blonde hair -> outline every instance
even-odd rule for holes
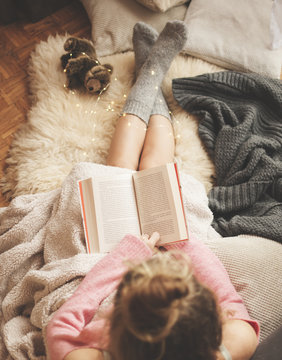
[[[185,359],[213,360],[221,342],[221,322],[215,298],[212,292],[196,280],[190,267],[188,259],[179,254],[167,252],[158,254],[150,259],[130,268],[123,278],[118,288],[110,321],[110,351],[115,360],[129,360]]]

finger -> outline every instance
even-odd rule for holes
[[[155,244],[160,240],[160,234],[158,232],[154,232],[149,239],[150,241],[151,242]]]
[[[149,235],[147,234],[142,234],[141,236],[141,240],[146,241],[149,239]]]

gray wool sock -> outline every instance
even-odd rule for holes
[[[146,60],[149,54],[152,47],[155,43],[159,35],[157,31],[153,28],[147,24],[142,22],[138,22],[134,27],[133,34],[133,47],[135,55],[135,65],[136,75],[138,75],[140,69]],[[156,98],[151,111],[151,115],[157,114],[161,115],[167,118],[171,121],[170,112],[165,99],[162,92],[160,87],[157,93]]]
[[[180,52],[187,40],[187,30],[185,24],[181,21],[176,20],[168,22],[160,34],[156,42],[152,47],[146,60],[141,67],[135,83],[132,88],[124,106],[123,112],[136,115],[146,123],[148,123],[151,113],[159,88],[166,73],[174,57]]]

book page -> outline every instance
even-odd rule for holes
[[[140,228],[136,203],[132,174],[126,174],[122,175],[118,175],[112,178],[106,177],[93,179],[93,190],[95,202],[95,207],[96,213],[100,252],[108,252],[127,234],[140,235]]]
[[[161,236],[161,244],[169,243],[188,239],[184,218],[184,230],[179,228],[178,216],[184,217],[183,213],[178,214],[176,207],[180,207],[181,211],[181,197],[177,181],[173,183],[174,190],[172,190],[170,177],[177,179],[176,178],[174,164],[167,164],[167,165],[141,171],[133,174],[140,222],[142,233],[146,233],[150,235],[155,231],[159,232]],[[179,199],[175,199],[174,193],[178,194]]]
[[[84,230],[86,243],[87,253],[97,253],[100,251],[99,246],[97,229],[95,207],[94,202],[92,182],[92,178],[88,178],[78,182],[80,197],[81,210],[82,214]]]

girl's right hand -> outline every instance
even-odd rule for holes
[[[149,247],[155,252],[157,251],[157,244],[160,239],[160,234],[158,232],[154,232],[150,237],[148,234],[142,234],[141,236],[141,240],[145,242],[145,244]]]

